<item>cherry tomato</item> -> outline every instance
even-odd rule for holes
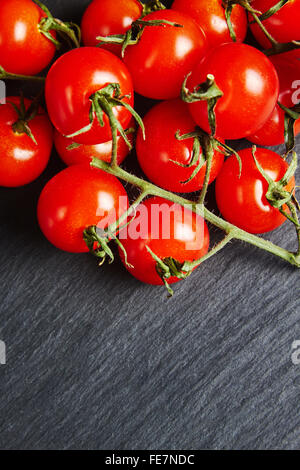
[[[42,9],[31,0],[5,0],[0,2],[0,65],[8,72],[16,74],[31,75],[37,74],[49,64],[55,54],[56,48],[54,44],[39,31],[38,26],[42,18],[46,16]],[[55,37],[55,32],[50,33]]]
[[[289,42],[300,39],[299,25],[300,21],[300,0],[293,0],[288,2],[276,13],[263,21],[263,24],[268,31],[278,42],[283,43]],[[271,48],[271,43],[264,33],[256,23],[252,23],[251,26],[251,30],[257,40],[265,50]],[[252,0],[251,6],[262,13],[264,13],[279,2],[275,0]],[[251,22],[254,20],[251,14],[249,18]]]
[[[175,0],[172,6],[172,9],[185,12],[191,16],[195,21],[202,28],[206,35],[210,48],[213,48],[221,44],[232,41],[225,16],[225,10],[222,5],[222,0],[208,0],[204,1],[200,0]],[[247,16],[245,11],[240,5],[234,5],[231,16],[231,22],[236,35],[237,42],[243,42],[246,36],[247,30]]]
[[[95,157],[106,162],[110,162],[112,155],[112,141],[105,142],[100,144],[92,145],[77,144],[71,141],[55,130],[54,135],[54,144],[59,155],[66,165],[68,166],[76,164],[91,162],[91,158]],[[118,148],[117,161],[119,165],[124,161],[130,150],[122,137],[118,135]],[[132,146],[134,142],[134,133],[129,133],[128,138]],[[71,144],[75,144],[73,148],[69,149]],[[131,123],[134,129],[134,122]]]
[[[118,34],[124,34],[131,26],[134,21],[141,17],[143,9],[141,3],[136,0],[114,0],[113,2],[110,0],[93,0],[86,9],[82,19],[81,28],[83,42],[85,46],[95,46],[99,44],[98,36],[108,36]],[[100,46],[120,56],[121,54],[121,46],[117,45],[105,45]]]
[[[281,54],[279,55],[284,56],[284,58],[291,60],[300,60],[300,50],[299,48],[294,50],[292,50]]]
[[[219,209],[225,219],[231,223],[251,233],[263,233],[271,231],[283,224],[287,220],[277,209],[270,205],[265,195],[268,189],[268,184],[257,168],[252,153],[252,149],[249,148],[239,152],[242,163],[242,168],[241,177],[239,177],[239,164],[236,157],[232,156],[226,161],[216,181],[216,198]],[[270,150],[262,148],[257,148],[256,153],[256,159],[268,175],[275,181],[279,181],[286,173],[288,166],[287,162],[278,154]],[[290,192],[295,187],[295,180],[293,177],[285,189]]]
[[[277,105],[266,123],[252,135],[248,137],[249,141],[255,144],[265,146],[271,146],[280,145],[284,143],[284,136],[285,114],[283,110]],[[300,132],[300,118],[294,123],[294,133],[296,137]]]
[[[290,60],[286,59],[284,53],[279,55],[275,55],[270,57],[270,59],[276,69],[279,79],[279,84],[280,84],[278,101],[282,104],[289,108],[294,106],[299,103],[300,99],[300,61]]]
[[[58,248],[65,251],[75,253],[88,252],[87,246],[83,240],[83,230],[92,225],[96,225],[100,228],[104,228],[117,220],[128,209],[128,198],[124,188],[117,178],[100,170],[91,168],[88,164],[72,165],[60,172],[50,180],[42,191],[38,204],[38,219],[41,230],[49,241]]]
[[[290,108],[297,104],[300,100],[300,62],[287,60],[281,54],[270,58],[278,73],[280,88],[278,101],[286,107]],[[268,146],[279,145],[284,143],[284,127],[285,113],[277,103],[271,115],[265,124],[261,128],[257,130],[255,134],[248,137],[251,142],[259,145]],[[294,130],[296,136],[300,131],[300,117],[295,123]]]
[[[207,48],[207,42],[203,32],[189,16],[183,13],[172,10],[164,10],[151,13],[143,18],[144,21],[165,20],[182,25],[184,27],[177,27],[168,25],[162,26],[147,26],[138,44],[127,47],[125,54],[124,61],[132,75],[135,91],[146,97],[154,99],[167,99],[179,97],[184,78],[202,58]]]
[[[244,44],[230,43],[219,46],[208,54],[208,55],[194,70],[188,81],[187,86],[191,91],[200,84],[205,82],[208,74],[212,74],[215,78],[216,83],[224,95],[219,99],[215,109],[217,135],[225,139],[239,139],[252,134],[263,125],[271,114],[276,104],[279,90],[279,80],[274,66],[266,56],[255,48]],[[207,105],[206,101],[198,101],[189,105],[190,112],[198,125],[208,133],[210,129],[208,120]]]
[[[189,168],[180,166],[181,165],[188,165],[193,157],[193,139],[187,139],[180,141],[176,139],[176,132],[179,131],[181,135],[195,131],[196,125],[191,117],[186,104],[179,99],[176,99],[160,103],[153,107],[144,118],[144,122],[146,133],[146,140],[143,139],[141,129],[138,133],[136,147],[138,159],[141,167],[148,178],[154,183],[165,189],[176,192],[187,193],[199,190],[202,186],[204,181],[206,170],[206,161],[195,177],[186,183],[190,179],[200,162],[200,155],[197,163]],[[224,159],[224,155],[216,151],[213,161],[210,179],[210,183],[215,179],[222,166]]]
[[[91,97],[95,92],[100,90],[112,83],[120,84],[121,95],[126,95],[123,101],[133,106],[134,100],[132,82],[129,72],[121,60],[111,53],[102,49],[91,47],[77,48],[63,55],[54,63],[47,76],[45,93],[49,116],[57,130],[65,136],[70,135],[89,125],[90,121],[89,115],[91,106]],[[107,115],[103,115],[104,126],[100,126],[95,114],[92,128],[83,134],[76,136],[73,140],[78,143],[93,145],[111,140],[111,130]],[[122,106],[113,107],[113,112],[124,129],[128,127],[132,114]]]
[[[36,142],[20,129],[14,131],[13,126],[19,119],[18,115],[11,103],[13,103],[19,108],[21,104],[21,97],[7,97],[7,104],[0,104],[0,152],[1,156],[0,175],[0,186],[11,187],[16,187],[25,185],[35,180],[44,170],[48,163],[52,148],[53,140],[52,126],[44,110],[39,108],[38,113],[34,118],[27,123]],[[24,105],[27,110],[30,106],[32,101],[24,99]]]
[[[197,260],[207,253],[209,246],[209,234],[207,226],[204,220],[199,216],[195,214],[188,209],[158,197],[151,197],[143,203],[137,208],[136,217],[127,228],[120,231],[120,239],[127,253],[128,259],[128,263],[134,267],[128,267],[125,262],[123,253],[120,249],[120,255],[123,262],[130,273],[142,282],[154,285],[162,285],[163,283],[156,270],[156,262],[148,251],[147,246],[156,255],[161,259],[172,257],[180,262]],[[171,284],[179,281],[178,277],[171,277],[167,282]]]

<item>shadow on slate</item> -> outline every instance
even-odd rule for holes
[[[0,449],[121,449],[295,449],[300,447],[299,399],[300,395],[300,366],[293,365],[291,358],[292,342],[300,339],[299,312],[299,273],[279,260],[241,243],[233,243],[217,256],[205,264],[187,281],[178,285],[173,299],[167,300],[163,289],[140,284],[126,273],[119,263],[98,269],[94,260],[87,255],[70,255],[58,251],[45,240],[38,229],[35,212],[38,195],[46,181],[63,166],[55,154],[46,172],[34,183],[25,188],[13,190],[0,189],[1,243],[0,339],[7,343],[7,365],[0,367]],[[59,18],[79,21],[88,1],[77,0],[49,1],[45,2]],[[273,242],[292,245],[294,233],[288,224],[270,235]],[[17,91],[16,85],[10,85],[10,93]]]

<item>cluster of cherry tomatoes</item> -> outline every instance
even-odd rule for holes
[[[136,137],[136,155],[141,168],[148,179],[160,188],[177,193],[193,193],[202,190],[207,172],[207,163],[196,132],[212,133],[207,101],[192,99],[210,76],[221,93],[213,108],[215,143],[208,184],[216,180],[216,198],[218,207],[225,220],[250,233],[265,233],[283,224],[287,217],[267,200],[268,183],[256,163],[275,181],[281,180],[287,172],[288,164],[281,156],[268,149],[257,147],[254,159],[251,147],[225,159],[224,152],[225,141],[246,138],[252,143],[262,146],[283,145],[285,136],[285,113],[278,103],[292,109],[300,100],[300,60],[300,53],[297,49],[268,57],[259,49],[244,43],[249,27],[263,49],[271,49],[272,43],[244,7],[233,2],[230,18],[225,15],[226,0],[175,0],[169,10],[157,1],[148,2],[146,6],[137,0],[93,0],[84,13],[81,26],[83,47],[77,47],[58,57],[47,74],[45,84],[46,112],[36,101],[14,96],[0,106],[0,186],[15,187],[30,183],[40,175],[48,163],[54,142],[57,152],[68,167],[48,182],[41,194],[38,205],[38,218],[41,229],[50,242],[60,249],[73,253],[86,252],[89,248],[83,238],[83,231],[92,225],[104,229],[118,220],[130,208],[126,189],[116,177],[90,165],[93,157],[109,163],[112,158],[114,123],[117,134],[117,165],[122,164],[135,140],[134,101],[135,93],[158,101],[143,119],[144,129],[139,127]],[[182,206],[153,195],[144,201],[139,224],[147,228],[146,236],[138,240],[133,236],[122,237],[121,259],[132,274],[144,282],[160,285],[163,281],[159,274],[160,260],[172,259],[180,263],[201,259],[209,250],[209,234],[207,226],[200,216],[192,212],[182,223]],[[0,0],[0,66],[7,74],[33,76],[39,74],[53,59],[61,33],[73,24],[55,23],[48,10],[36,0]],[[261,22],[278,44],[299,40],[300,0],[287,1],[277,12]],[[152,237],[154,223],[151,207],[163,205],[169,207],[170,237]],[[252,0],[251,7],[263,14],[279,2],[275,0]],[[292,192],[296,183],[292,176],[285,190]],[[196,239],[196,249],[187,249],[187,242]],[[300,118],[294,124],[294,134],[300,133]],[[155,222],[160,226],[165,224],[165,213]],[[167,282],[176,282],[180,276],[173,276]],[[182,99],[184,88],[188,98]]]

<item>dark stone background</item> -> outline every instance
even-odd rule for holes
[[[292,365],[291,347],[294,340],[300,339],[299,273],[287,264],[253,248],[236,242],[205,264],[188,280],[177,286],[175,298],[167,300],[163,289],[141,284],[128,275],[120,263],[98,269],[94,259],[88,255],[71,255],[57,251],[43,237],[36,222],[36,205],[39,193],[47,180],[63,166],[54,154],[48,169],[35,183],[20,189],[0,189],[1,244],[0,337],[7,345],[7,366],[0,366],[0,448],[5,449],[229,449],[297,449],[300,444],[299,400],[300,396],[300,366]],[[78,20],[89,1],[71,0],[49,1],[45,2],[59,18]],[[270,235],[272,241],[292,246],[294,234],[288,224]],[[149,102],[140,100],[139,107],[145,109]]]

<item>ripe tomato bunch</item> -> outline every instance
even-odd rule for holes
[[[158,0],[143,2],[136,0],[92,0],[84,13],[80,27],[55,18],[39,0],[2,0],[0,6],[0,78],[44,82],[44,108],[41,95],[31,100],[20,95],[8,97],[0,103],[0,186],[13,187],[29,184],[40,175],[49,161],[53,143],[66,167],[46,184],[40,196],[37,209],[39,225],[46,238],[59,249],[74,253],[92,252],[101,261],[114,259],[113,243],[117,245],[122,262],[137,279],[155,285],[164,284],[172,294],[171,284],[187,277],[204,261],[215,254],[233,239],[243,240],[266,250],[300,268],[300,229],[294,177],[298,156],[294,153],[295,137],[300,131],[300,44],[299,40],[300,0],[281,2],[274,0],[233,1],[229,0],[175,0],[169,9]],[[274,230],[288,220],[294,225],[299,243],[298,252],[290,252],[255,235]],[[124,169],[124,161],[133,148],[139,165],[145,177],[141,178]],[[225,231],[225,238],[211,249],[208,222]],[[221,218],[205,206],[206,194],[213,187]],[[142,118],[136,111],[135,102],[139,95],[149,100],[150,109]],[[264,147],[286,143],[286,153],[282,156]],[[245,138],[250,142],[247,149],[237,152],[233,141]],[[64,39],[70,49],[53,59]],[[132,200],[130,185],[140,189],[137,198]],[[45,69],[44,76],[36,76]]]

